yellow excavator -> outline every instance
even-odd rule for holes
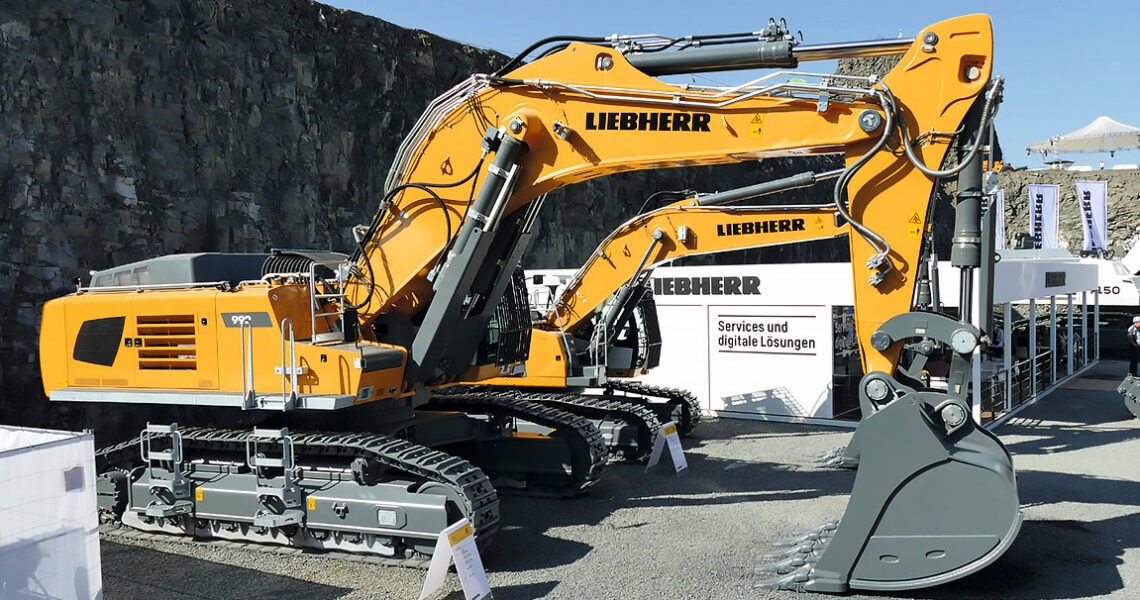
[[[835,209],[847,222],[854,275],[856,328],[865,368],[861,461],[848,509],[837,527],[824,528],[774,568],[770,585],[810,591],[893,590],[937,585],[981,569],[1007,550],[1021,523],[1011,458],[999,441],[971,420],[964,379],[970,354],[985,342],[987,314],[947,316],[911,310],[934,189],[943,179],[957,177],[956,227],[951,262],[963,270],[963,294],[972,294],[973,273],[993,262],[983,243],[981,162],[1000,95],[1000,79],[992,79],[992,33],[988,16],[969,15],[930,25],[914,39],[804,45],[776,21],[760,32],[665,39],[653,36],[545,39],[494,73],[474,75],[433,101],[398,150],[373,220],[353,230],[357,246],[350,256],[314,251],[278,251],[266,256],[186,255],[162,257],[95,274],[109,285],[89,285],[43,306],[39,357],[44,388],[52,401],[107,403],[134,412],[149,404],[201,409],[210,422],[148,424],[137,440],[100,449],[97,488],[103,517],[148,531],[380,554],[394,561],[423,560],[447,525],[468,518],[481,544],[492,538],[500,523],[497,481],[538,494],[577,494],[598,478],[608,455],[601,434],[590,421],[550,407],[503,397],[436,398],[435,389],[520,372],[530,350],[531,319],[518,267],[547,192],[609,173],[747,161],[773,156],[841,154],[845,165],[835,184]],[[734,87],[668,83],[664,76],[755,69],[791,69],[806,61],[900,53],[901,62],[880,78],[779,71]],[[934,340],[954,351],[948,392],[928,390],[894,374],[902,348],[916,339]],[[761,228],[731,224],[724,235],[762,235]],[[538,423],[546,434],[519,431],[517,422]]]
[[[653,267],[683,257],[838,237],[847,233],[847,225],[833,205],[809,206],[774,205],[735,207],[725,205],[839,176],[840,171],[818,174],[807,172],[792,177],[712,194],[694,195],[666,207],[635,216],[610,233],[573,277],[554,288],[556,296],[531,332],[531,350],[522,375],[503,376],[478,382],[483,387],[455,387],[439,392],[447,397],[498,394],[552,406],[591,419],[604,435],[611,455],[631,460],[646,460],[661,423],[672,420],[681,436],[689,435],[700,420],[700,408],[695,396],[683,389],[654,386],[626,380],[658,365],[661,339],[651,285]]]

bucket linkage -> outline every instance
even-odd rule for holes
[[[1022,519],[1011,456],[994,434],[974,424],[967,396],[971,355],[982,335],[976,327],[933,313],[912,312],[895,317],[883,325],[872,342],[886,347],[913,337],[928,337],[953,350],[947,390],[915,389],[880,371],[867,374],[860,383],[860,403],[872,410],[865,412],[852,441],[859,466],[850,500],[842,519],[799,533],[782,551],[766,556],[770,562],[757,568],[757,587],[838,593],[852,589],[899,590],[939,585],[977,571],[1000,557],[1016,538]]]

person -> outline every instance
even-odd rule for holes
[[[1129,374],[1133,376],[1138,376],[1137,368],[1140,363],[1140,316],[1134,316],[1132,324],[1127,331],[1129,347]]]
[[[1004,356],[1004,338],[1005,336],[1003,327],[1001,325],[995,324],[991,336],[990,348],[992,352],[993,356],[1000,358]]]

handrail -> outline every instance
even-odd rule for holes
[[[135,285],[86,287],[78,287],[76,292],[85,293],[113,292],[132,291],[147,291],[174,290],[190,288],[205,288],[229,286],[231,282],[225,281],[216,281],[212,282],[196,282]]]
[[[604,320],[599,320],[591,336],[589,351],[595,365],[599,366],[604,371],[608,366],[608,345],[607,327]]]
[[[281,351],[282,386],[282,411],[288,411],[294,407],[297,397],[297,377],[298,371],[295,336],[291,318],[284,318],[281,323],[281,336],[282,340]],[[286,362],[286,339],[288,340],[289,362]]]
[[[253,329],[252,322],[243,319],[239,321],[239,335],[241,343],[241,356],[243,409],[250,409],[255,408],[255,399],[253,369]]]
[[[309,265],[310,325],[311,338],[314,342],[321,341],[327,341],[318,338],[333,339],[337,341],[343,341],[346,328],[344,310],[345,269],[335,268],[331,269],[336,273],[336,292],[322,294],[318,293],[316,288],[317,276],[316,270],[318,266],[331,267],[347,264],[343,261],[320,261],[312,260]],[[339,333],[331,331],[325,334],[317,335],[317,317],[331,317],[335,317],[339,322],[340,329]],[[336,300],[337,310],[330,312],[318,312],[320,301],[328,299]]]

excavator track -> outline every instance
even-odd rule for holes
[[[517,392],[526,400],[552,406],[597,421],[606,440],[611,457],[619,457],[630,462],[644,462],[648,460],[662,424],[655,413],[641,403],[618,397],[595,397],[566,393],[531,393]]]
[[[552,407],[589,419],[598,427],[605,439],[610,457],[632,462],[643,462],[648,460],[661,426],[658,416],[642,402],[619,396],[600,397],[561,392],[529,392],[512,389],[502,391],[517,399]],[[465,389],[471,393],[481,393],[494,388],[476,386]]]
[[[202,504],[204,498],[260,495],[266,488],[249,486],[248,446],[253,434],[244,430],[188,428],[179,431],[183,474],[192,482],[185,497],[172,503],[191,502],[193,508],[158,517],[152,508],[172,499],[167,495],[149,499],[139,490],[161,488],[162,478],[153,476],[156,467],[139,461],[141,440],[132,440],[102,449],[96,454],[100,518],[106,525],[125,524],[146,533],[179,533],[188,538],[222,539],[238,545],[270,544],[289,547],[289,551],[312,550],[342,554],[371,555],[384,564],[423,567],[429,558],[440,529],[464,517],[471,521],[479,545],[487,545],[499,527],[498,494],[484,473],[466,460],[391,436],[368,433],[296,432],[289,434],[294,457],[294,484],[302,491],[301,522],[265,527],[251,514],[234,514],[219,518],[216,508]],[[387,529],[362,527],[347,515],[387,509],[401,516]],[[335,518],[322,518],[322,509],[330,507],[345,524],[338,529]],[[425,512],[415,504],[433,504]],[[410,531],[392,531],[405,524]],[[231,499],[229,507],[243,506]],[[375,525],[377,518],[373,513],[368,519]],[[153,440],[161,436],[144,432]],[[430,523],[439,529],[420,527]],[[235,483],[221,485],[227,478]]]
[[[608,460],[608,451],[602,432],[587,419],[556,408],[521,399],[513,392],[488,389],[458,388],[454,390],[436,391],[431,401],[417,410],[462,412],[466,414],[521,420],[551,429],[550,435],[518,434],[501,438],[483,454],[483,469],[504,479],[516,478],[508,485],[500,486],[502,490],[524,495],[547,497],[570,497],[582,493],[599,478]],[[552,439],[563,441],[563,456],[544,454]],[[528,467],[546,470],[541,473]],[[511,447],[512,443],[526,445]]]
[[[701,407],[695,395],[685,389],[649,385],[639,382],[627,380],[608,380],[603,388],[608,396],[615,396],[627,401],[631,400],[647,406],[656,412],[660,421],[673,421],[678,427],[678,432],[681,437],[689,437],[701,420]],[[614,393],[633,394],[633,396],[618,396]],[[665,398],[666,402],[654,401],[658,398]]]
[[[272,545],[228,539],[201,539],[142,530],[126,526],[119,522],[110,522],[99,525],[100,538],[126,544],[134,544],[138,542],[154,542],[188,546],[206,544],[213,548],[229,548],[261,555],[270,555],[289,556],[307,553],[308,549],[278,545]],[[319,555],[336,560],[393,567],[424,569],[430,568],[431,556],[423,556],[396,559],[380,555],[373,555],[327,550]]]

